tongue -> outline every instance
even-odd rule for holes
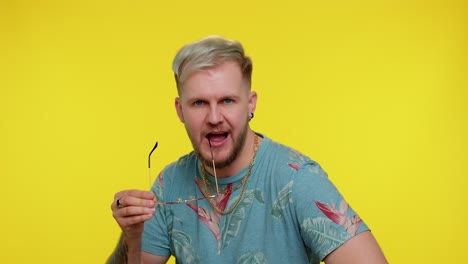
[[[223,134],[211,134],[209,138],[210,141],[214,143],[218,142],[222,142],[225,138],[225,135]]]

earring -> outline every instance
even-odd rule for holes
[[[254,115],[253,111],[251,114],[250,112],[249,122],[252,118],[253,120]]]

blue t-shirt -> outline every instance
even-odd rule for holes
[[[222,216],[214,210],[206,199],[192,203],[161,206],[157,206],[155,216],[145,224],[142,242],[142,250],[152,254],[164,256],[173,255],[179,263],[318,263],[330,253],[355,235],[369,229],[365,224],[346,202],[318,164],[295,150],[275,142],[262,135],[263,139],[258,151],[241,200],[233,212]],[[165,168],[156,179],[152,189],[159,201],[174,201],[204,196],[200,190],[205,188],[200,173],[200,162],[197,156],[192,152]],[[214,198],[217,205],[227,211],[235,204],[242,189],[242,180],[248,170],[248,166],[232,177],[218,179],[220,190],[231,190]],[[214,187],[214,178],[208,174],[209,179]]]

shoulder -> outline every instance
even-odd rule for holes
[[[274,166],[282,171],[286,170],[295,175],[311,174],[322,177],[326,178],[327,175],[319,164],[319,163],[294,148],[272,140],[266,136],[262,135],[263,139],[261,146],[261,153],[263,160],[267,162],[270,166]]]

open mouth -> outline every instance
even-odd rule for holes
[[[228,133],[226,132],[224,133],[210,133],[206,135],[206,138],[209,140],[211,144],[221,143],[228,137]]]

